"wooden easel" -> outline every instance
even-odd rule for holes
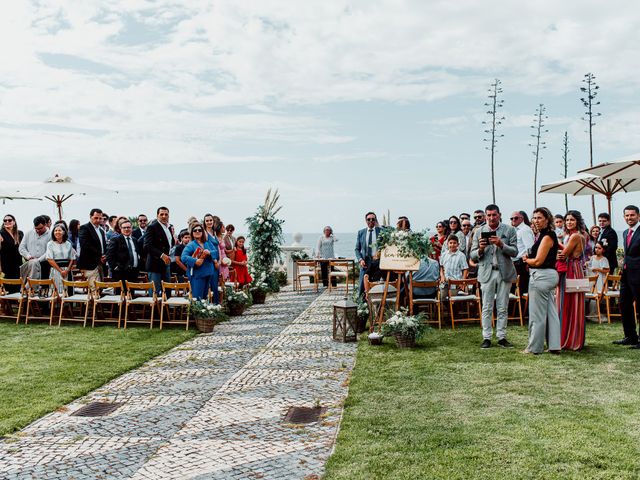
[[[384,321],[384,315],[386,306],[386,302],[390,281],[391,273],[395,273],[397,275],[397,279],[395,283],[396,290],[396,306],[395,304],[396,311],[399,309],[401,289],[403,284],[408,289],[412,289],[412,277],[410,274],[408,281],[405,275],[406,272],[411,270],[387,270],[387,273],[381,302],[376,320],[370,327],[370,332],[376,331],[376,327],[379,332]]]

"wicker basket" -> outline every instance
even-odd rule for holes
[[[228,305],[228,309],[230,317],[231,316],[238,316],[242,315],[245,309],[245,306],[240,304],[234,303]]]
[[[210,318],[196,318],[196,326],[198,330],[202,333],[211,333],[214,329],[214,327],[216,323],[214,319]]]
[[[411,348],[415,347],[416,341],[415,336],[409,336],[397,334],[394,335],[397,345],[400,348]]]
[[[253,303],[256,304],[264,304],[265,302],[267,293],[263,290],[254,290],[250,293],[252,294]]]
[[[381,335],[372,337],[370,334],[368,337],[368,341],[370,345],[382,345],[383,341],[383,336]]]

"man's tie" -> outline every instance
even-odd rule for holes
[[[367,245],[367,256],[371,258],[373,256],[372,253],[372,237],[373,231],[371,228],[369,231]]]
[[[630,245],[633,234],[633,230],[631,229],[629,229],[627,233],[626,244],[627,249]]]
[[[126,237],[126,239],[129,255],[129,262],[131,266],[131,267],[135,267],[135,260],[133,251],[132,246],[130,242],[131,241],[130,237]]]

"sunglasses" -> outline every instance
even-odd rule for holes
[[[474,215],[473,219],[474,218],[475,219],[480,219],[484,217],[481,215]]]
[[[510,217],[511,222],[512,221],[520,219],[522,217]]]
[[[452,220],[448,222],[450,223],[448,224],[457,224],[458,222],[454,220]]]
[[[8,223],[13,222],[13,219],[9,218],[5,218],[4,220],[3,218],[3,223]]]
[[[199,232],[203,232],[203,229],[199,228],[195,228],[197,229],[193,229],[192,232],[194,233]]]
[[[366,221],[369,222],[374,222],[377,220],[374,218],[367,218]]]

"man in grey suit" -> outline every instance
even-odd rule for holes
[[[518,254],[516,230],[511,226],[501,223],[501,214],[497,205],[491,204],[485,208],[486,224],[479,229],[474,236],[470,254],[470,258],[478,264],[478,278],[482,291],[482,319],[483,341],[480,348],[490,348],[493,334],[492,321],[494,298],[497,312],[497,324],[496,335],[499,346],[509,348],[514,346],[506,338],[507,316],[510,288],[517,275],[512,259]]]
[[[379,260],[375,259],[377,251],[376,245],[376,241],[381,229],[377,225],[377,218],[375,212],[368,212],[365,216],[367,227],[358,232],[355,248],[355,255],[360,267],[359,286],[360,297],[364,297],[364,274],[371,274],[379,269]]]

